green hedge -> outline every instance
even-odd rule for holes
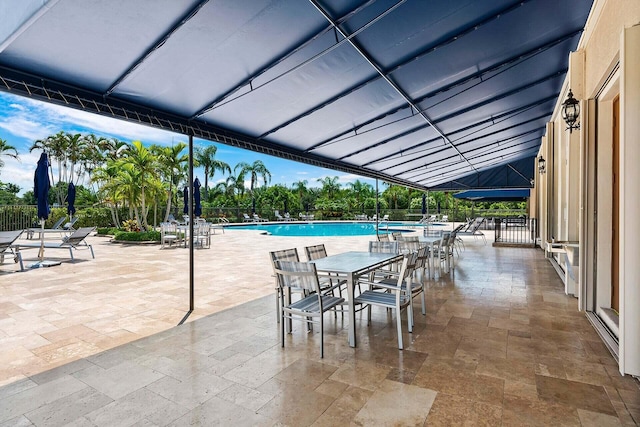
[[[120,241],[134,241],[138,242],[145,241],[154,241],[159,242],[161,237],[161,233],[157,231],[137,232],[117,231],[115,234],[114,239]]]

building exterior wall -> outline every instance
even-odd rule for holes
[[[571,55],[569,70],[559,99],[539,152],[547,161],[547,174],[537,176],[535,194],[539,215],[541,245],[546,249],[545,242],[553,237],[557,240],[580,241],[580,261],[581,269],[579,287],[580,308],[607,307],[611,300],[612,244],[612,205],[613,189],[612,166],[612,104],[615,97],[620,96],[620,165],[619,266],[620,300],[619,359],[620,372],[640,376],[640,220],[640,192],[638,188],[640,169],[637,164],[640,157],[640,0],[595,0],[593,7],[577,51]],[[561,106],[570,88],[581,103],[581,129],[570,134],[561,116]],[[590,301],[589,286],[597,288],[597,301]],[[564,257],[560,256],[557,261],[562,265]]]

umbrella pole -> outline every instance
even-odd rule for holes
[[[40,220],[41,222],[41,231],[40,235],[41,239],[41,244],[38,257],[39,255],[40,262],[42,262],[44,257],[44,239],[45,219],[41,218]]]

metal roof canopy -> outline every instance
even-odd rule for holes
[[[530,197],[530,188],[504,188],[502,189],[467,190],[453,195],[453,197],[460,199],[465,199],[473,201],[523,201]]]
[[[525,186],[533,176],[533,162],[568,68],[568,53],[576,47],[591,6],[592,0],[448,1],[386,0],[180,0],[114,0],[107,2],[79,0],[8,0],[0,4],[4,21],[0,33],[0,90],[144,124],[285,158],[417,188],[456,188]],[[509,180],[501,173],[508,170],[522,178]]]

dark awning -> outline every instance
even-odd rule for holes
[[[455,198],[476,201],[525,201],[530,195],[530,189],[527,188],[523,189],[495,189],[471,190],[463,191],[454,195]]]
[[[0,30],[0,89],[42,100],[295,160],[420,188],[444,186],[452,188],[469,177],[469,183],[488,170],[534,157],[560,92],[567,70],[569,52],[575,49],[589,13],[592,0],[468,0],[446,1],[397,0],[147,0],[125,1],[45,0],[10,0],[1,7],[4,22]],[[533,177],[532,170],[515,168],[526,182]]]

